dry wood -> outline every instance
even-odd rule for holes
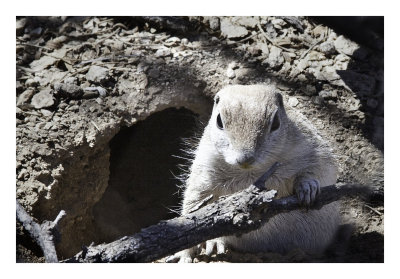
[[[217,201],[200,208],[196,211],[184,216],[165,221],[141,230],[140,232],[131,236],[127,236],[110,243],[87,247],[73,257],[63,262],[150,262],[191,247],[213,238],[234,234],[239,235],[257,229],[265,222],[277,214],[300,209],[297,197],[291,196],[275,200],[272,199],[276,192],[275,190],[265,191],[259,187],[268,175],[264,175],[258,181],[246,189],[229,196],[220,197]],[[325,205],[347,196],[353,196],[368,197],[371,192],[371,188],[357,185],[340,185],[326,186],[311,209],[318,209]]]
[[[29,232],[31,236],[38,244],[41,248],[44,254],[46,262],[50,263],[54,263],[58,262],[55,246],[54,239],[54,233],[58,223],[66,214],[64,210],[61,211],[53,222],[49,221],[45,221],[41,224],[36,223],[20,204],[17,200],[16,202],[16,210],[17,218],[23,225],[25,229]]]

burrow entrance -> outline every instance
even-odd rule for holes
[[[102,197],[93,208],[94,225],[100,241],[108,242],[123,236],[138,232],[140,229],[156,223],[161,220],[175,217],[181,201],[181,192],[177,186],[180,182],[175,176],[181,174],[180,164],[188,164],[186,160],[182,159],[182,138],[191,137],[196,129],[197,125],[197,115],[186,109],[169,108],[153,114],[144,120],[131,127],[124,127],[110,142],[110,174],[107,188]]]

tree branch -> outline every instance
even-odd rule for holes
[[[61,210],[57,217],[53,222],[49,221],[45,221],[41,224],[36,223],[32,218],[25,210],[17,200],[16,203],[16,209],[17,219],[21,222],[25,229],[29,232],[31,236],[38,244],[41,248],[44,254],[46,262],[50,263],[54,263],[58,262],[55,246],[54,240],[55,240],[54,234],[57,226],[62,217],[66,215],[65,211]]]
[[[234,234],[239,235],[257,229],[265,222],[277,214],[301,208],[296,197],[292,196],[275,200],[271,200],[276,192],[275,190],[265,191],[252,184],[246,189],[229,196],[220,197],[217,201],[207,205],[190,214],[165,221],[141,230],[140,232],[131,236],[127,236],[110,243],[87,247],[73,257],[63,262],[150,262],[175,253],[184,249],[192,247],[209,239]],[[373,192],[369,187],[357,185],[337,185],[323,187],[318,199],[311,209],[318,209],[325,205],[344,197],[355,196],[366,198]]]

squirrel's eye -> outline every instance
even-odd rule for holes
[[[219,96],[216,96],[214,100],[216,105],[217,104],[219,103]]]
[[[271,127],[271,131],[276,131],[280,126],[280,122],[279,118],[278,113],[276,113],[273,120]]]
[[[217,119],[217,127],[222,130],[223,130],[224,127],[223,126],[222,120],[220,114],[218,114]]]

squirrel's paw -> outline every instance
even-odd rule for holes
[[[295,191],[301,205],[308,207],[313,204],[316,199],[316,197],[320,192],[320,185],[318,180],[314,179],[304,179],[300,181],[300,183],[295,187]]]
[[[214,251],[216,247],[217,254],[225,254],[226,249],[224,241],[220,239],[212,239],[214,240],[210,240],[206,241],[206,249],[205,254],[208,256],[210,256]]]

